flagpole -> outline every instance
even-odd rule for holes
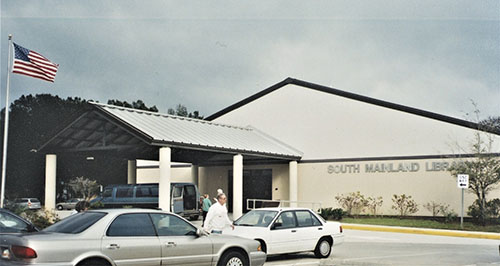
[[[8,64],[7,79],[6,94],[5,99],[6,97],[5,112],[5,118],[3,147],[2,166],[2,173],[0,203],[0,208],[4,208],[5,190],[6,171],[7,159],[7,146],[8,136],[9,114],[9,99],[10,81],[10,77],[12,58],[12,54],[11,50],[12,44],[12,34],[9,34],[8,39],[9,39],[8,54]]]

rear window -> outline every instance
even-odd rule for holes
[[[151,188],[149,187],[137,187],[136,190],[136,197],[152,197]]]
[[[112,197],[113,188],[112,190],[112,188],[109,188],[105,189],[105,190],[102,195],[102,197],[106,198],[107,197]]]
[[[133,187],[126,187],[122,188],[117,188],[116,195],[117,198],[133,197]]]
[[[152,187],[151,189],[151,193],[153,197],[158,197],[159,193],[158,192],[158,187]]]
[[[194,186],[185,186],[184,194],[190,196],[196,196],[196,191]]]
[[[87,211],[85,212],[81,212],[70,216],[44,229],[43,231],[48,232],[66,233],[71,234],[75,234],[80,233],[84,231],[103,217],[108,214],[104,212],[99,212]]]
[[[151,219],[148,214],[142,213],[135,213],[133,214],[124,214],[119,216],[114,220],[110,226],[107,231],[107,236],[157,236]]]
[[[39,203],[40,201],[37,199],[30,199],[31,202],[35,203]]]
[[[173,197],[181,197],[182,195],[182,187],[178,186],[175,186],[173,192]]]

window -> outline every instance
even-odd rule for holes
[[[196,228],[187,222],[177,216],[165,214],[151,214],[152,219],[159,236],[177,236],[196,235]]]
[[[196,191],[194,186],[185,186],[184,196],[196,196]]]
[[[158,187],[151,187],[151,193],[152,197],[158,197],[159,195],[158,191]]]
[[[278,212],[274,211],[252,210],[237,220],[234,224],[237,225],[248,226],[267,227],[272,221]]]
[[[280,214],[280,215],[276,221],[275,224],[275,229],[283,229],[296,227],[296,221],[293,212],[289,211],[288,211]]]
[[[53,225],[46,228],[42,231],[50,232],[67,233],[74,234],[82,232],[88,228],[107,214],[108,213],[102,212],[85,211],[77,214],[72,215],[58,222]]]
[[[173,192],[173,197],[181,197],[182,195],[182,187],[175,186]]]
[[[117,198],[132,197],[133,195],[133,187],[123,187],[121,188],[117,188],[116,195]]]
[[[147,213],[134,213],[132,214],[124,214],[117,217],[112,223],[108,229],[107,236],[156,236],[151,219]]]
[[[17,232],[27,232],[29,231],[29,227],[26,223],[19,219],[7,213],[0,212],[0,233]]]
[[[301,227],[314,226],[318,226],[322,224],[308,211],[304,210],[305,211],[296,211],[295,213],[297,218],[298,226]]]
[[[136,190],[136,197],[149,197],[153,196],[150,194],[152,194],[150,190],[150,187],[137,187]]]
[[[109,197],[113,197],[112,196],[113,189],[112,188],[108,188],[106,189],[105,189],[102,195],[103,198]]]

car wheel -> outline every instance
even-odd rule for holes
[[[61,205],[57,205],[57,209],[59,210],[63,210],[63,206]]]
[[[81,262],[76,266],[111,266],[109,262],[103,259],[88,259],[86,260]]]
[[[217,265],[220,266],[246,266],[249,264],[248,263],[245,256],[240,252],[236,251],[231,251],[224,254],[219,261]]]
[[[329,257],[332,248],[331,244],[328,240],[327,238],[321,238],[318,243],[315,250],[314,251],[316,257],[321,258],[325,258]]]

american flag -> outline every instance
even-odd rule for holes
[[[14,52],[13,73],[21,74],[45,80],[47,81],[54,82],[55,76],[59,65],[51,62],[46,58],[38,53],[13,43],[14,47]]]

